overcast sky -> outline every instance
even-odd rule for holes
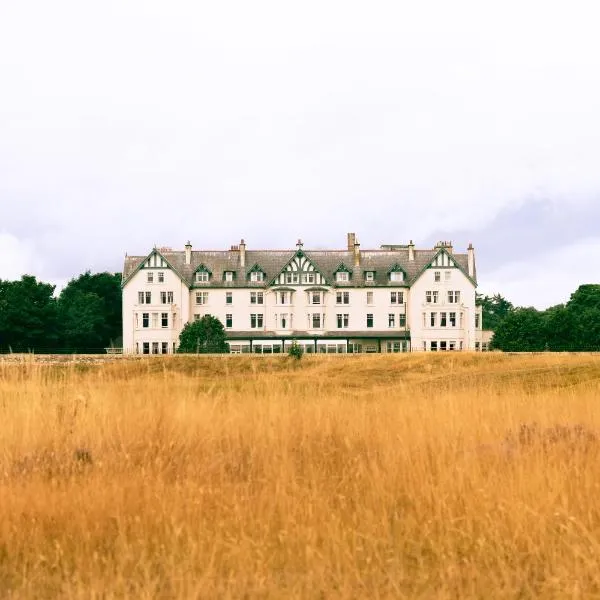
[[[27,272],[60,285],[87,269],[120,271],[124,254],[146,254],[155,244],[181,248],[189,238],[196,249],[225,249],[245,237],[249,248],[291,248],[300,236],[308,247],[344,247],[346,231],[355,231],[364,249],[413,239],[418,247],[430,247],[439,239],[451,239],[458,250],[475,245],[481,293],[500,292],[516,304],[546,307],[566,300],[580,283],[600,282],[600,77],[599,5],[592,1],[361,1],[133,1],[0,0],[0,278],[16,278]]]

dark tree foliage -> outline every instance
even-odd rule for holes
[[[497,328],[492,339],[492,348],[501,350],[518,352],[521,351],[542,351],[546,349],[545,328],[545,322],[544,315],[540,312],[533,308],[518,308],[507,315],[502,322]]]
[[[484,296],[477,294],[476,299],[477,306],[482,306],[482,321],[483,329],[495,331],[498,326],[514,309],[514,305],[499,294],[491,296]]]
[[[581,285],[572,295],[566,305],[558,305],[543,311],[537,311],[533,308],[513,310],[497,327],[492,342],[492,348],[508,351],[596,351],[600,350],[600,284]]]
[[[104,273],[91,274],[89,271],[71,280],[61,293],[58,300],[58,310],[61,322],[62,350],[66,352],[87,353],[98,353],[119,339],[122,333],[122,298],[120,274]]]
[[[226,341],[226,335],[223,325],[219,319],[210,315],[204,315],[201,319],[186,324],[180,334],[178,352],[183,353],[225,353],[229,352],[229,347]]]
[[[52,352],[56,346],[59,338],[57,310],[56,300],[53,296],[55,286],[37,281],[33,276],[25,275],[18,281],[0,281],[0,352]]]

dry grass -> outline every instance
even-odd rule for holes
[[[298,365],[284,357],[172,358],[93,365],[0,364],[0,597],[21,598],[531,598],[600,597],[600,453],[596,441],[600,428],[600,356],[519,356],[446,355],[307,357]]]

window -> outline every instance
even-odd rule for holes
[[[404,302],[404,292],[399,292],[394,291],[390,292],[390,303],[393,304],[403,304]]]
[[[302,276],[302,282],[306,284],[314,284],[316,281],[315,273],[304,273]]]
[[[448,291],[448,302],[451,303],[460,303],[460,291]]]
[[[281,329],[287,329],[288,325],[288,315],[287,313],[282,313],[280,316]]]
[[[308,303],[315,305],[321,304],[321,293],[319,292],[311,292],[310,295],[310,302]]]
[[[375,273],[372,271],[369,271],[365,272],[365,280],[370,282],[374,281],[374,277]]]
[[[250,292],[250,303],[253,304],[261,304],[261,306],[264,302],[264,296],[263,292]]]
[[[441,272],[439,271],[435,271],[434,274],[434,281],[436,282],[440,282],[441,280]]]
[[[168,313],[161,313],[161,327],[164,328],[168,328]]]
[[[398,315],[399,327],[403,328],[406,327],[406,314],[400,314]]]
[[[226,328],[232,328],[232,320],[233,322],[232,314],[226,314]]]
[[[209,280],[209,272],[203,270],[201,271],[196,272],[196,276],[195,278],[196,282],[208,282]]]
[[[208,292],[196,292],[196,304],[199,305],[204,305],[208,304]]]
[[[162,342],[162,354],[167,354],[168,352],[168,342]]]
[[[142,313],[142,327],[144,328],[148,328],[149,326],[149,313]]]
[[[295,284],[299,283],[299,274],[295,272],[286,272],[285,277],[285,279],[286,283],[291,284]]]
[[[368,291],[367,294],[366,301],[367,305],[372,305],[373,303],[373,293],[372,291]]]
[[[438,350],[438,345],[437,341],[431,341],[430,348],[432,352],[434,352]]]
[[[449,323],[450,327],[456,327],[456,312],[450,312],[449,315]]]
[[[451,278],[451,271],[445,271],[445,281],[449,281]]]
[[[348,282],[349,280],[349,273],[345,271],[340,271],[336,273],[336,281],[341,282]]]
[[[388,313],[388,327],[392,328],[395,327],[395,315],[394,313],[390,313],[389,315]]]
[[[154,328],[158,328],[159,320],[159,314],[157,313],[152,313],[152,327]]]
[[[258,271],[254,271],[250,273],[250,280],[253,282],[262,282],[264,279],[264,275],[262,272]]]
[[[143,354],[149,354],[150,352],[150,346],[149,342],[144,342],[143,345]]]
[[[202,315],[198,314],[194,314],[194,321],[199,321],[201,319]]]
[[[445,341],[440,341],[440,351],[446,351],[447,349],[447,342]]]
[[[475,326],[477,329],[480,328],[480,315],[476,313],[475,316]],[[462,317],[462,312],[461,315]]]
[[[152,342],[152,354],[159,354],[159,343],[157,342]]]
[[[138,292],[138,303],[141,304],[151,304],[151,292]]]
[[[438,291],[426,291],[426,303],[432,303],[437,304],[439,295]]]
[[[226,298],[225,298],[227,306],[232,304],[232,292],[226,292]]]
[[[349,315],[350,314],[347,313],[343,314],[338,314],[336,315],[337,321],[337,327],[340,328],[348,328],[349,324]]]
[[[433,312],[430,315],[430,325],[431,327],[435,327],[436,325],[436,321],[437,313]]]
[[[161,291],[161,303],[164,304],[173,304],[173,292],[171,291]]]
[[[402,282],[404,278],[404,276],[403,272],[399,271],[392,271],[390,274],[390,281],[397,282]]]
[[[447,325],[447,313],[445,312],[441,312],[440,315],[440,327],[446,327]]]
[[[279,292],[278,296],[276,293],[276,297],[281,305],[285,305],[289,304],[288,300],[289,296],[288,297],[288,292]]]
[[[336,304],[349,304],[349,299],[350,293],[348,292],[337,292],[336,295]]]
[[[373,328],[374,323],[373,314],[371,313],[366,314],[367,328]]]
[[[225,271],[224,276],[224,280],[228,282],[232,282],[234,279],[234,273],[231,271]]]
[[[450,341],[449,344],[449,351],[455,351],[456,349],[456,341]]]
[[[154,274],[152,271],[148,271],[150,272],[147,272],[147,283],[153,283],[154,279]]]
[[[164,272],[158,272],[157,277],[158,275],[158,283],[164,283]]]
[[[251,328],[262,328],[263,326],[263,314],[251,314],[250,316],[251,324]]]
[[[317,329],[321,327],[321,314],[319,313],[313,313],[312,316],[312,328]]]

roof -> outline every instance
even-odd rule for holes
[[[360,266],[354,266],[354,252],[346,250],[319,250],[301,249],[306,256],[325,277],[330,284],[336,287],[387,287],[410,286],[430,264],[438,253],[443,250],[449,253],[468,277],[468,253],[453,253],[450,248],[437,247],[429,250],[414,250],[414,261],[409,261],[409,249],[405,246],[394,246],[393,249],[360,250]],[[239,250],[235,249],[224,251],[192,251],[190,264],[185,264],[185,251],[156,250],[190,287],[195,286],[200,287],[263,288],[282,271],[298,250],[246,250],[245,267],[241,267]],[[123,273],[123,285],[139,269],[148,256],[126,256]],[[213,275],[209,283],[195,284],[193,275],[200,265],[207,267]],[[349,282],[335,282],[335,273],[342,264],[353,272]],[[390,282],[388,274],[397,265],[407,273],[404,282]],[[250,282],[247,275],[257,265],[265,272],[265,282]],[[230,282],[223,281],[226,270],[236,272],[236,278]],[[365,281],[365,271],[375,271],[374,281]],[[472,279],[476,284],[476,270]]]

